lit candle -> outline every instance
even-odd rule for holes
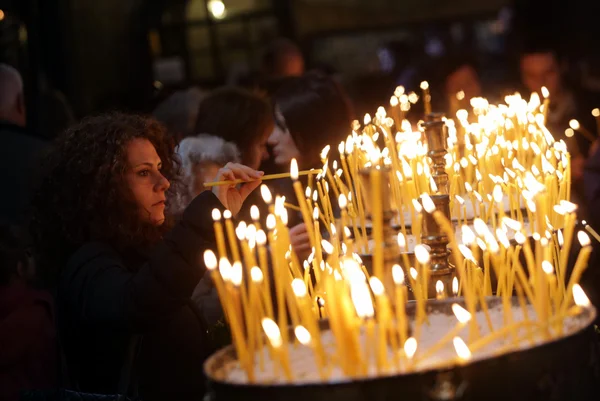
[[[228,239],[233,258],[234,263],[240,261],[240,255],[238,245],[236,238],[234,227],[231,219],[233,214],[228,210],[223,211],[223,216],[225,220],[225,225]]]
[[[420,89],[421,88],[423,92],[424,110],[425,115],[429,114],[432,112],[431,105],[431,98],[429,88],[429,83],[426,81],[422,81],[420,85]]]
[[[221,213],[219,209],[216,208],[212,210],[212,216],[214,223],[214,229],[217,246],[219,258],[227,257],[226,247],[224,237],[224,233],[222,225],[220,221],[221,217]]]

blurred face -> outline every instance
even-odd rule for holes
[[[127,155],[128,169],[125,175],[125,181],[133,196],[134,200],[138,206],[141,219],[153,225],[159,226],[164,223],[165,217],[164,213],[166,197],[165,192],[170,186],[169,181],[161,174],[162,162],[156,151],[152,143],[146,139],[137,138],[130,141],[127,147]]]
[[[544,86],[549,90],[550,96],[560,94],[561,89],[560,76],[560,67],[555,56],[551,53],[534,53],[522,55],[520,65],[522,82],[529,91],[541,93],[541,87]]]
[[[481,88],[478,76],[475,70],[470,65],[464,65],[459,68],[451,74],[450,74],[446,80],[446,92],[448,96],[455,96],[458,92],[463,91],[465,95],[465,99],[469,100],[472,98],[481,96]]]
[[[276,165],[288,166],[293,158],[299,159],[300,153],[290,133],[285,124],[285,119],[276,106],[275,111],[275,115],[276,123],[274,128],[268,139],[268,143],[272,146]]]
[[[265,131],[259,141],[253,144],[250,149],[243,149],[244,155],[245,157],[244,164],[256,170],[260,167],[261,162],[269,158],[269,153],[267,147],[268,140],[273,128],[271,124]]]
[[[296,76],[300,76],[305,72],[304,60],[301,54],[294,52],[289,52],[280,56],[278,67],[279,74],[278,75],[282,77]]]

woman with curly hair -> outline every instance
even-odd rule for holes
[[[174,225],[168,211],[167,193],[178,172],[178,165],[174,159],[174,144],[163,126],[151,118],[116,113],[90,118],[69,129],[58,142],[45,167],[47,174],[35,198],[33,228],[41,267],[56,284],[59,332],[71,380],[80,391],[104,394],[131,393],[138,389],[143,400],[201,400],[204,390],[202,364],[209,351],[201,312],[190,303],[190,296],[205,271],[201,256],[204,250],[214,245],[211,210],[227,208],[235,215],[250,192],[259,185],[262,173],[232,162],[218,171],[217,179],[257,179],[240,187],[217,187],[196,197],[184,212],[179,223]]]

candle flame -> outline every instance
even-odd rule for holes
[[[402,268],[397,264],[394,264],[392,268],[392,274],[393,280],[396,285],[399,285],[404,284],[405,278],[404,272]]]
[[[474,232],[472,230],[468,225],[462,225],[461,229],[462,233],[462,238],[463,244],[467,245],[468,246],[472,244],[475,240],[476,237]]]
[[[372,120],[372,119],[369,113],[366,113],[363,119],[363,122],[365,126],[370,124]]]
[[[436,285],[436,293],[439,295],[443,294],[444,290],[444,285],[442,281],[441,280],[437,280]]]
[[[454,277],[452,281],[452,291],[454,296],[456,296],[458,295],[459,287],[459,283],[457,277]]]
[[[379,296],[384,294],[384,287],[382,283],[378,278],[373,276],[369,279],[369,283],[373,292],[376,296]]]
[[[333,254],[334,250],[334,248],[332,244],[328,241],[323,239],[322,241],[321,239],[321,244],[323,251],[330,255]]]
[[[306,286],[303,281],[303,280],[297,278],[293,280],[292,281],[291,285],[294,293],[297,297],[301,298],[307,295],[307,290]]]
[[[581,307],[588,307],[592,304],[591,303],[589,299],[585,293],[582,287],[578,284],[574,284],[572,289],[573,295],[576,305],[580,306]]]
[[[452,303],[452,310],[454,314],[459,322],[464,324],[470,321],[472,317],[471,313],[469,312],[464,308],[458,304],[454,303],[453,305]]]
[[[577,119],[572,119],[569,121],[569,125],[571,129],[575,130],[579,130],[581,126]]]
[[[219,209],[215,208],[212,211],[212,219],[215,221],[219,221],[221,218],[221,213]]]
[[[395,107],[398,106],[399,102],[398,98],[396,96],[392,96],[390,99],[390,105],[391,107]]]
[[[462,91],[457,92],[456,95],[456,99],[460,101],[462,101],[465,97],[465,92],[461,90]]]
[[[241,262],[237,261],[236,261],[231,268],[231,274],[230,279],[233,285],[236,286],[240,286],[242,282],[243,276],[242,266]]]
[[[399,233],[397,237],[397,242],[399,247],[404,249],[406,246],[406,240],[405,236],[401,233]]]
[[[411,276],[414,280],[416,280],[418,276],[418,272],[417,271],[414,267],[410,267],[409,272]]]
[[[405,90],[404,86],[400,85],[401,86],[397,86],[394,92],[394,95],[399,98],[401,96],[404,94]]]
[[[311,336],[308,330],[304,327],[300,325],[295,327],[294,332],[296,337],[301,344],[306,346],[310,344],[311,340]]]
[[[550,94],[548,89],[544,86],[542,86],[541,90],[542,96],[543,96],[545,100],[546,99],[548,98]]]
[[[258,244],[259,245],[265,245],[266,243],[267,238],[265,232],[262,230],[258,230],[256,234],[256,241]]]
[[[338,200],[339,206],[342,210],[346,208],[347,206],[347,199],[345,195],[344,194],[340,194]]]
[[[223,213],[223,218],[226,219],[231,219],[232,217],[232,213],[227,208]]]
[[[372,301],[368,286],[363,280],[355,279],[351,281],[350,289],[351,287],[351,296],[357,315],[361,318],[369,318],[374,316],[374,310]]]
[[[219,260],[219,271],[224,281],[229,281],[231,278],[231,273],[232,267],[230,263],[227,258],[223,257]]]
[[[453,340],[453,344],[456,352],[460,359],[464,360],[466,361],[471,359],[472,355],[468,347],[464,341],[459,337],[454,337]]]
[[[543,271],[548,275],[552,274],[554,271],[554,269],[552,264],[550,261],[544,260],[541,265]]]
[[[237,238],[241,241],[246,238],[247,226],[245,222],[243,221],[241,221],[236,228],[235,231]]]
[[[421,197],[422,204],[424,209],[429,213],[433,213],[436,209],[435,205],[432,199],[428,194],[424,193]]]
[[[416,199],[412,199],[412,203],[414,208],[416,212],[417,213],[421,213],[423,209],[421,205]]]
[[[600,109],[598,108],[596,108],[592,110],[592,115],[595,117],[600,117]]]
[[[572,128],[569,128],[565,129],[565,136],[569,138],[573,137],[575,133],[573,129]]]
[[[298,180],[298,173],[299,175],[298,168],[298,164],[296,159],[294,157],[291,161],[290,166],[290,175],[293,180],[296,181]]]
[[[260,213],[258,208],[256,205],[252,205],[250,211],[251,218],[253,221],[257,221],[260,217]]]
[[[415,246],[414,250],[415,256],[418,262],[422,264],[424,264],[428,263],[430,259],[430,255],[428,249],[423,245],[420,244]]]
[[[416,352],[418,347],[417,340],[413,337],[409,337],[404,344],[404,351],[406,356],[410,359],[412,359]]]
[[[503,196],[502,189],[500,185],[496,184],[494,187],[493,192],[493,197],[495,202],[500,203],[502,202]]]
[[[422,81],[420,84],[420,88],[423,90],[425,90],[429,89],[429,83],[426,81]]]
[[[266,225],[269,230],[271,230],[275,229],[276,225],[276,219],[274,215],[273,214],[269,214],[267,217],[266,221]]]
[[[330,150],[330,145],[326,145],[322,150],[320,155],[321,159],[326,159],[328,154]]]
[[[275,348],[279,348],[282,344],[282,340],[280,330],[275,322],[269,318],[263,318],[261,323],[264,331],[271,344]]]
[[[262,282],[264,277],[263,276],[262,270],[259,267],[255,266],[251,269],[250,273],[252,281],[256,283],[260,283]]]
[[[313,220],[316,221],[319,219],[319,211],[318,207],[314,207],[312,215],[313,216]]]
[[[262,184],[260,189],[261,193],[261,195],[266,204],[270,204],[272,201],[272,195],[267,185],[263,184]]]
[[[577,235],[579,241],[582,247],[585,247],[590,245],[591,243],[590,239],[588,235],[588,234],[583,231],[579,231]]]
[[[206,250],[204,253],[204,262],[208,270],[212,270],[216,269],[217,265],[217,259],[215,253],[211,250]]]

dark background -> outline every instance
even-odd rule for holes
[[[432,59],[451,46],[459,46],[477,58],[481,66],[482,79],[500,86],[515,79],[514,49],[525,34],[550,36],[570,62],[579,80],[586,80],[586,86],[593,87],[600,82],[600,58],[597,49],[600,37],[600,4],[588,0],[550,1],[522,0],[222,0],[228,13],[221,19],[213,17],[209,9],[211,0],[0,0],[0,61],[15,65],[24,76],[30,124],[40,124],[37,117],[47,90],[61,91],[71,105],[76,118],[108,109],[150,111],[159,99],[172,90],[194,84],[207,89],[230,82],[236,75],[257,68],[263,46],[278,36],[290,37],[300,45],[309,66],[318,66],[336,74],[357,101],[380,82],[376,79],[382,68],[377,56],[378,47],[389,41],[411,41],[421,53]],[[429,67],[435,74],[435,62]]]

